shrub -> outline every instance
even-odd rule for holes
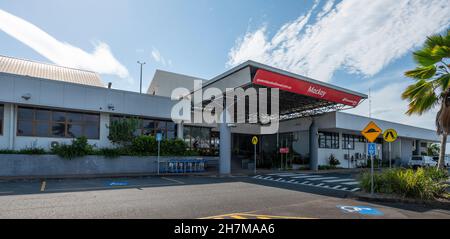
[[[131,146],[130,148],[131,154],[140,155],[156,155],[157,153],[157,143],[155,137],[151,136],[147,136],[143,135],[144,136],[139,136],[132,140]]]
[[[165,140],[161,141],[161,146],[160,144],[161,150],[161,154],[164,155],[186,155],[187,149],[186,151],[187,146],[184,140],[178,139],[175,139],[171,140]]]
[[[95,151],[94,154],[96,155],[100,155],[105,157],[106,158],[116,158],[120,156],[124,153],[122,148],[102,148],[100,149]]]
[[[394,169],[384,170],[383,172],[374,174],[374,192],[392,194],[396,194],[404,197],[426,199],[431,199],[442,196],[445,192],[447,186],[445,180],[449,177],[445,171],[432,168],[426,169],[420,168],[416,170],[410,169]],[[370,173],[367,172],[362,174],[360,181],[361,183],[361,187],[366,191],[370,191],[371,185],[371,180]]]
[[[336,158],[332,153],[329,158],[329,165],[333,167],[335,167],[339,165],[340,165],[340,161],[337,159]]]
[[[36,155],[40,155],[48,153],[42,148],[38,148],[34,147],[32,148],[27,148],[19,150],[11,150],[7,149],[3,150],[0,150],[0,154],[19,154]]]
[[[136,137],[135,133],[137,129],[139,124],[139,120],[135,118],[123,118],[125,119],[121,119],[113,121],[112,121],[108,127],[109,128],[109,132],[108,139],[113,143],[122,146],[122,147],[129,146],[130,144]]]
[[[41,155],[46,154],[46,151],[42,148],[38,148],[34,147],[32,148],[28,148],[22,149],[16,152],[19,154],[37,155]]]
[[[52,147],[52,152],[63,158],[70,159],[72,159],[78,157],[82,157],[87,155],[92,154],[93,150],[92,146],[88,144],[87,138],[85,137],[82,137],[72,140],[72,144],[69,145],[67,144],[56,145]]]

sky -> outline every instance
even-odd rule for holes
[[[147,90],[156,69],[166,70],[201,78],[209,79],[246,60],[253,60],[369,95],[370,88],[372,117],[432,129],[437,108],[420,116],[408,116],[403,113],[407,110],[407,102],[400,99],[401,92],[414,81],[404,77],[403,72],[415,68],[411,53],[420,47],[428,35],[445,32],[450,26],[450,5],[447,0],[350,0],[346,1],[324,0],[272,0],[224,0],[220,1],[196,0],[95,0],[1,0],[0,5],[0,55],[10,56],[52,63],[65,66],[95,71],[100,73],[104,83],[113,82],[113,88],[139,92],[139,61],[146,62],[143,69],[143,90]],[[368,116],[369,107],[367,99],[358,107],[347,112]]]

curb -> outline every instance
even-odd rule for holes
[[[41,180],[48,179],[85,179],[108,178],[128,178],[149,177],[160,176],[164,177],[171,176],[192,176],[199,177],[210,176],[215,175],[212,173],[205,172],[203,173],[173,173],[169,174],[165,173],[160,173],[159,175],[155,173],[135,173],[113,174],[103,174],[81,175],[50,175],[28,176],[20,176],[4,177],[0,177],[0,182],[23,181]]]
[[[424,200],[407,198],[403,198],[401,197],[382,194],[378,194],[372,195],[367,193],[355,192],[357,193],[353,193],[348,197],[362,201],[375,202],[399,203],[406,204],[419,205],[423,205],[441,209],[450,210],[450,200],[445,201],[431,200]]]

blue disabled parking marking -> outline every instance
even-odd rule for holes
[[[111,182],[107,184],[110,186],[127,186],[128,184],[128,182]]]
[[[367,215],[380,216],[384,215],[384,213],[377,209],[366,206],[346,206],[338,205],[337,207],[346,213],[357,213],[363,215]]]

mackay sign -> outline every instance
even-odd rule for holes
[[[357,106],[362,98],[359,96],[347,93],[343,91],[337,90],[307,81],[272,72],[267,70],[259,69],[256,73],[252,81],[254,84],[261,85],[272,88],[278,88],[282,90],[302,95],[304,95],[333,102],[351,106]]]

